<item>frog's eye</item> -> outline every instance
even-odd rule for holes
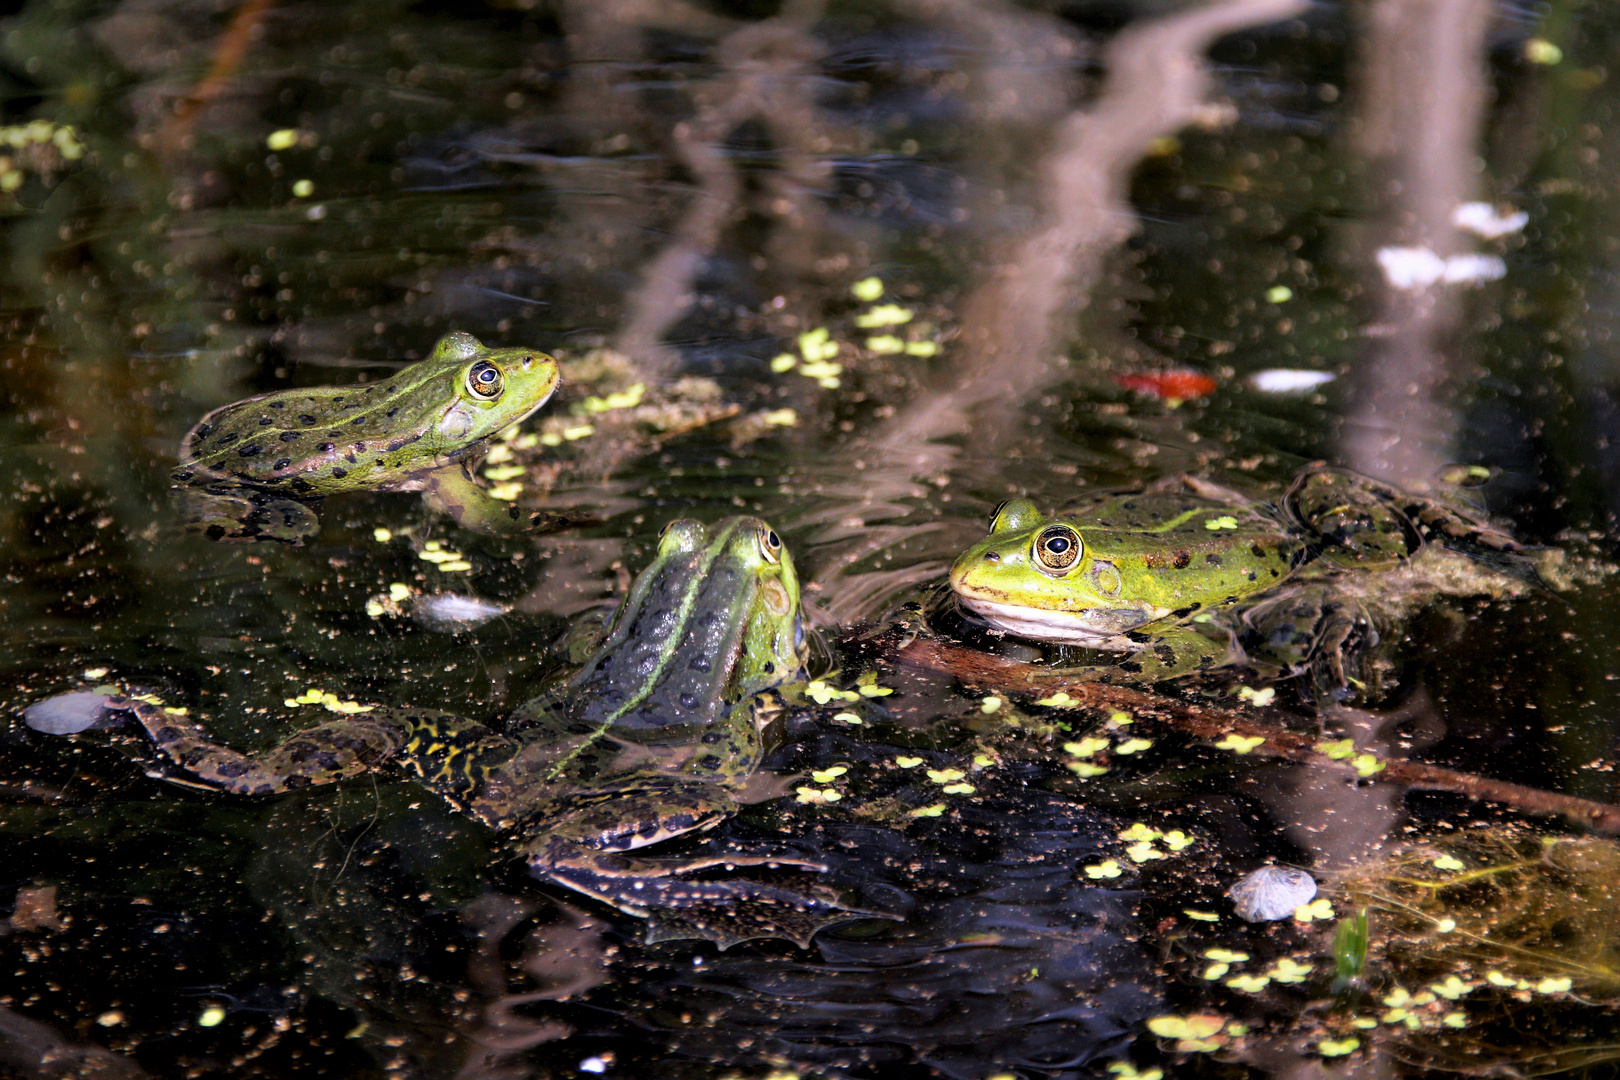
[[[782,545],[779,535],[772,529],[765,527],[758,532],[759,547],[762,556],[768,563],[775,564],[779,562]]]
[[[1077,532],[1066,525],[1052,525],[1040,531],[1035,537],[1033,551],[1037,563],[1044,572],[1060,575],[1076,564],[1082,552],[1082,542]]]
[[[496,398],[501,394],[503,387],[503,377],[499,367],[487,360],[481,360],[468,367],[466,381],[469,391],[476,396],[487,400]]]

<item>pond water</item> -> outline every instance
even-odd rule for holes
[[[1620,860],[1607,837],[1620,700],[1612,550],[1620,488],[1615,80],[1620,17],[1605,4],[1205,2],[559,3],[290,5],[31,0],[0,21],[0,371],[0,661],[9,726],[0,744],[0,1075],[194,1077],[1039,1077],[1295,1073],[1344,1061],[1385,1074],[1615,1067]],[[57,736],[24,725],[24,707],[106,685],[156,693],[230,746],[262,750],[350,702],[445,709],[497,725],[556,673],[568,628],[612,609],[674,518],[767,520],[798,563],[819,688],[791,689],[753,804],[669,851],[788,850],[826,867],[816,878],[863,912],[811,941],[648,941],[646,921],[529,875],[504,838],[393,771],[259,799],[205,790],[127,729]],[[1046,512],[1102,489],[1196,477],[1269,503],[1316,460],[1471,508],[1540,553],[1541,578],[1392,603],[1373,577],[1379,681],[1338,695],[1252,667],[1146,693],[1062,682],[1076,655],[994,635],[954,610],[942,582],[1004,499],[1025,497]],[[480,536],[400,491],[330,496],[308,543],[219,543],[188,529],[170,478],[182,437],[207,411],[254,393],[389,381],[451,331],[557,355],[565,382],[549,405],[496,440],[480,480],[518,508],[571,514],[573,525],[544,535]],[[1238,921],[1226,889],[1269,864],[1310,869],[1327,904],[1276,923]]]

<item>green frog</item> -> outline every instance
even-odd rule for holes
[[[296,545],[318,532],[320,522],[308,503],[324,496],[359,491],[420,491],[432,507],[453,517],[461,526],[488,533],[507,533],[549,527],[553,518],[545,513],[522,514],[516,506],[494,499],[472,479],[471,471],[491,436],[529,416],[549,399],[559,380],[557,362],[545,353],[526,348],[488,349],[469,333],[445,334],[427,359],[400,371],[385,382],[280,391],[240,400],[209,412],[185,435],[171,480],[185,489],[187,523],[217,540],[273,540]]]
[[[1336,467],[1312,466],[1297,476],[1278,506],[1262,503],[1205,480],[1182,476],[1136,492],[1102,492],[1049,518],[1023,498],[1002,503],[992,514],[989,536],[956,559],[948,580],[959,602],[998,630],[1019,637],[1125,654],[1118,662],[1078,669],[1076,676],[1146,684],[1252,659],[1244,643],[1270,655],[1288,673],[1318,662],[1333,696],[1348,697],[1357,677],[1344,664],[1356,649],[1377,643],[1376,623],[1368,614],[1369,599],[1380,587],[1355,583],[1382,577],[1386,584],[1430,553],[1423,580],[1440,592],[1512,591],[1530,577],[1521,547],[1506,534],[1461,510]],[[1502,574],[1434,572],[1443,550],[1506,567]]]
[[[794,856],[740,851],[648,857],[629,852],[712,827],[739,810],[738,792],[762,760],[764,724],[784,707],[772,688],[801,674],[808,653],[793,561],[773,528],[758,519],[739,516],[709,527],[689,519],[666,526],[654,561],[637,576],[583,668],[564,684],[519,708],[500,729],[431,709],[378,707],[296,733],[271,751],[250,756],[216,744],[200,724],[146,696],[120,695],[108,701],[112,709],[131,712],[161,752],[197,782],[240,794],[263,795],[337,781],[392,761],[492,828],[511,833],[533,874],[649,921],[649,941],[702,936],[724,947],[754,937],[779,937],[803,945],[822,926],[869,915],[822,894],[759,881],[687,875],[746,866],[784,866],[814,872],[826,867]]]

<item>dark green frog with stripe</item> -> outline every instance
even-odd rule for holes
[[[524,348],[488,349],[470,334],[455,332],[442,337],[428,358],[399,372],[385,382],[279,391],[234,402],[206,414],[184,438],[172,480],[185,489],[185,516],[192,527],[218,540],[274,540],[297,545],[320,530],[312,503],[326,496],[362,491],[416,491],[464,527],[487,533],[523,532],[552,524],[549,514],[520,512],[516,506],[494,499],[472,479],[471,470],[492,436],[529,416],[549,398],[559,382],[556,360],[542,352]]]
[[[523,706],[498,728],[429,709],[376,708],[297,733],[267,753],[249,756],[213,742],[200,724],[148,698],[116,696],[110,707],[132,712],[162,753],[194,780],[238,794],[263,795],[340,780],[392,761],[460,808],[512,837],[535,875],[649,920],[649,940],[702,936],[725,946],[754,937],[779,937],[806,945],[817,928],[868,914],[841,905],[833,895],[731,876],[690,878],[693,873],[762,865],[818,872],[822,865],[790,855],[733,850],[648,858],[630,852],[712,827],[739,810],[738,792],[762,761],[765,724],[782,706],[770,689],[801,674],[807,653],[798,583],[791,557],[769,524],[741,516],[710,527],[685,519],[665,527],[655,560],[635,580],[589,661],[564,684]]]

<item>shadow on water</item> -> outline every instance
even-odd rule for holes
[[[1606,912],[1619,894],[1608,846],[1513,790],[1617,802],[1614,590],[1606,574],[1617,494],[1614,264],[1614,15],[1602,5],[1379,0],[1348,9],[1283,0],[1033,6],[942,0],[863,5],[600,2],[306,6],[32,0],[0,22],[0,574],[0,662],[8,711],[108,681],[158,689],[231,746],[264,749],[346,701],[412,703],[492,720],[526,700],[652,557],[669,519],[758,513],[779,530],[804,576],[821,690],[795,691],[756,801],[711,832],[676,840],[694,852],[768,843],[826,865],[825,881],[874,917],[824,929],[812,944],[645,942],[642,921],[531,878],[498,837],[391,774],[254,801],[169,784],[126,732],[46,735],[16,720],[0,739],[1,1075],[25,1077],[250,1076],[1135,1077],[1163,1069],[1295,1074],[1347,1057],[1366,1071],[1612,1068],[1615,1001],[1603,922],[1559,904]],[[853,643],[907,602],[999,665],[1055,658],[954,616],[939,584],[1003,499],[1023,496],[1049,511],[1093,490],[1198,474],[1272,501],[1314,459],[1434,494],[1449,463],[1481,464],[1472,507],[1569,558],[1540,586],[1398,602],[1375,594],[1383,699],[1336,703],[1299,679],[1260,689],[1210,674],[1155,708],[1072,698],[1028,675],[1006,685]],[[214,544],[181,530],[167,484],[181,437],[206,411],[252,393],[390,379],[451,329],[557,354],[565,385],[549,406],[493,445],[480,479],[516,507],[568,511],[591,523],[550,536],[489,537],[458,529],[408,492],[330,496],[306,546]],[[1226,889],[1269,863],[1310,868],[1327,910],[1254,926],[1235,919]],[[1361,905],[1372,911],[1369,946],[1338,930]],[[1213,716],[1214,729],[1163,724],[1174,712]]]

